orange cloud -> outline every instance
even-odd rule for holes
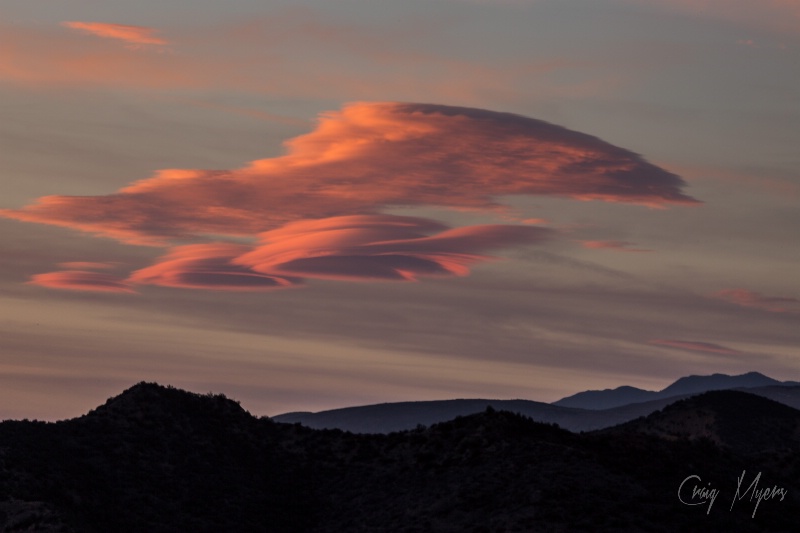
[[[554,230],[524,226],[485,225],[452,229],[428,219],[387,215],[362,215],[298,221],[262,234],[262,244],[254,247],[222,243],[177,246],[153,265],[136,271],[128,279],[128,283],[219,290],[266,290],[302,285],[304,278],[348,281],[415,281],[423,277],[466,276],[473,264],[494,259],[478,252],[515,245],[540,242],[552,236]]]
[[[765,296],[759,293],[740,288],[733,288],[719,291],[712,296],[741,306],[755,308],[777,313],[796,313],[800,312],[800,299],[789,297],[781,297]]]
[[[623,252],[649,252],[654,251],[649,249],[642,249],[630,248],[630,246],[635,246],[635,244],[630,242],[625,241],[607,240],[608,241],[600,240],[589,240],[587,241],[580,241],[584,247],[592,249],[605,249]]]
[[[236,291],[270,290],[301,284],[299,279],[286,276],[265,275],[232,263],[233,259],[250,249],[245,246],[223,243],[191,245],[175,247],[155,264],[149,267],[135,271],[128,279],[129,283],[155,285],[173,287]]]
[[[254,161],[242,169],[215,170],[166,169],[105,196],[47,196],[22,209],[0,211],[2,217],[67,227],[135,244],[174,248],[155,265],[135,271],[125,283],[228,290],[260,290],[294,286],[306,278],[349,280],[414,280],[425,277],[466,276],[471,265],[491,259],[482,251],[539,242],[552,236],[553,230],[527,225],[484,225],[451,229],[432,220],[376,214],[381,210],[407,206],[434,206],[497,212],[508,209],[497,199],[509,195],[551,195],[583,200],[594,199],[659,207],[700,203],[682,192],[683,179],[649,163],[637,155],[593,137],[545,122],[507,113],[430,104],[356,103],[322,116],[315,130],[286,142],[287,155]],[[34,283],[70,288],[108,286],[111,279],[85,273],[99,266],[76,263],[67,266],[81,269],[35,278]],[[226,243],[173,245],[223,236],[259,238],[261,243],[253,247]],[[625,244],[606,241],[596,247],[624,248]]]
[[[156,37],[156,30],[149,27],[116,24],[93,22],[79,22],[70,21],[60,23],[66,27],[99,37],[115,39],[121,40],[130,44],[139,45],[164,45],[168,44],[166,40]]]
[[[551,195],[583,200],[600,200],[660,207],[672,204],[690,205],[700,203],[682,192],[683,180],[628,151],[594,137],[532,118],[477,109],[428,104],[378,103],[357,103],[323,115],[314,131],[287,141],[287,155],[254,161],[247,167],[234,170],[164,170],[108,196],[49,196],[19,210],[0,210],[3,217],[68,227],[133,243],[164,245],[174,238],[194,238],[205,234],[250,235],[277,228],[291,221],[370,213],[396,206],[436,206],[493,210],[504,207],[496,198],[508,195]]]
[[[104,292],[131,293],[135,292],[129,283],[117,276],[85,270],[68,270],[39,274],[32,276],[29,284],[51,288],[73,290]]]
[[[725,355],[735,355],[740,354],[743,352],[726,347],[717,344],[704,342],[679,340],[671,340],[658,339],[649,341],[649,344],[665,346],[667,347],[700,352]]]
[[[260,234],[263,244],[234,260],[236,264],[244,265],[258,272],[288,274],[314,278],[346,280],[400,280],[413,281],[421,277],[466,276],[472,264],[492,259],[478,253],[489,249],[539,242],[552,236],[553,230],[528,226],[486,225],[449,229],[431,220],[409,217],[382,215],[336,217],[328,219],[293,222],[279,229]],[[441,231],[433,236],[426,235],[433,231]]]

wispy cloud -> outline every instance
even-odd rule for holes
[[[636,244],[627,241],[609,240],[587,240],[585,241],[580,241],[583,246],[590,249],[600,249],[624,252],[651,252],[654,250],[647,249],[633,248]]]
[[[114,268],[118,264],[107,262],[96,262],[77,261],[73,262],[67,262],[59,263],[59,267],[70,270],[102,270]]]
[[[140,26],[93,22],[66,21],[61,23],[65,27],[99,37],[120,40],[132,45],[167,45],[167,41],[157,36],[157,30],[153,28]]]
[[[131,293],[135,292],[129,283],[118,276],[86,270],[67,270],[33,275],[28,283],[32,285],[36,285],[50,288],[99,292]]]
[[[707,353],[725,355],[737,355],[743,352],[717,344],[697,341],[658,339],[649,341],[649,344],[664,346],[684,350]]]
[[[719,291],[713,294],[713,297],[742,306],[755,308],[777,313],[800,313],[800,299],[789,297],[767,296],[756,292],[741,288],[732,288]]]

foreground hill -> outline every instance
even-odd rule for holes
[[[724,446],[732,438],[724,434],[718,446],[712,438],[665,437],[640,426],[620,427],[615,431],[579,435],[515,414],[491,410],[402,433],[357,435],[336,430],[316,430],[254,417],[224,396],[198,395],[142,382],[81,418],[54,423],[18,421],[0,423],[0,531],[129,532],[288,532],[641,531],[792,531],[800,519],[800,449],[793,439],[786,446],[760,450],[756,434],[752,446]],[[682,481],[693,474],[714,483],[721,493],[714,508],[682,505],[676,494]],[[788,490],[783,501],[734,500],[737,478],[760,470],[762,485]],[[753,426],[760,433],[773,427],[768,415],[776,408],[745,395],[734,407],[739,416],[760,421]],[[789,408],[778,417],[778,438],[800,413]],[[706,403],[681,408],[673,418],[703,416]],[[711,403],[724,410],[725,398]],[[748,440],[746,431],[736,439]]]
[[[624,435],[633,432],[657,436],[669,440],[686,439],[690,440],[707,439],[720,446],[744,453],[787,452],[800,449],[800,411],[769,399],[741,391],[723,390],[709,392],[678,401],[647,417],[638,419],[607,430],[608,434]]]

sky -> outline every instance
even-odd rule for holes
[[[227,395],[257,416],[396,401],[472,398],[555,400],[579,391],[630,385],[658,391],[683,375],[757,371],[782,380],[800,380],[800,68],[800,0],[305,0],[43,1],[0,0],[0,418],[55,420],[79,416],[141,380]]]

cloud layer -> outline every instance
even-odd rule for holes
[[[155,264],[135,272],[130,276],[129,281],[134,283],[172,287],[220,290],[246,291],[282,288],[300,284],[301,280],[285,276],[275,276],[259,273],[245,267],[232,263],[236,257],[250,250],[250,247],[224,243],[211,243],[175,247]]]
[[[357,215],[295,222],[260,235],[261,245],[253,246],[225,243],[194,244],[174,247],[152,265],[135,271],[126,279],[86,270],[68,270],[35,275],[29,283],[54,288],[100,291],[132,292],[135,285],[153,285],[183,288],[235,291],[269,290],[302,285],[306,278],[346,281],[416,281],[421,278],[467,276],[472,265],[494,259],[482,253],[488,250],[540,242],[554,236],[554,230],[532,226],[490,225],[471,226],[452,229],[430,219],[385,215]]]
[[[428,104],[356,103],[322,116],[314,132],[286,141],[287,155],[254,161],[242,169],[217,171],[173,169],[163,171],[106,196],[47,196],[24,208],[0,211],[2,217],[68,227],[133,243],[162,245],[174,238],[185,239],[205,234],[248,235],[273,229],[292,221],[355,214],[368,214],[395,206],[436,206],[490,210],[502,208],[499,198],[506,195],[552,195],[576,199],[634,203],[655,207],[671,204],[694,204],[699,202],[681,192],[682,178],[649,163],[636,154],[593,137],[549,123],[512,114]]]
[[[421,277],[463,276],[468,274],[470,265],[491,259],[480,252],[516,245],[540,242],[553,235],[554,231],[546,228],[506,225],[483,225],[449,229],[431,220],[409,217],[375,215],[371,216],[347,216],[321,220],[303,221],[288,224],[282,228],[261,234],[262,245],[236,259],[235,263],[247,266],[257,272],[290,274],[316,278],[347,280],[401,280],[414,281]],[[441,231],[429,236],[427,232]]]
[[[104,264],[76,261],[62,266],[67,270],[36,275],[30,283],[55,288],[127,292],[140,285],[242,291],[279,289],[301,285],[306,278],[351,281],[414,281],[424,278],[466,276],[473,265],[492,259],[485,251],[542,242],[555,236],[554,230],[531,225],[485,225],[450,228],[434,220],[379,214],[384,209],[412,206],[431,206],[492,212],[504,211],[503,197],[511,195],[551,195],[575,199],[642,204],[653,207],[699,203],[682,192],[682,179],[643,160],[640,156],[591,136],[542,121],[506,113],[430,104],[354,103],[337,112],[323,114],[315,130],[286,142],[287,155],[255,161],[237,170],[166,169],[106,196],[47,196],[22,209],[0,211],[2,217],[70,228],[128,243],[169,248],[159,260],[122,278],[94,271]],[[589,241],[585,246],[626,250],[627,242]]]

